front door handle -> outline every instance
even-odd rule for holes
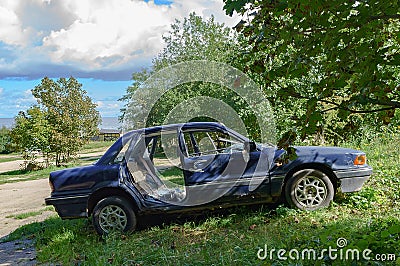
[[[203,169],[204,167],[201,165],[207,162],[207,160],[196,160],[193,164],[193,168],[190,168],[189,171],[194,172],[204,172]]]
[[[193,164],[195,169],[203,168],[202,165],[208,161],[206,160],[198,160],[193,163],[195,164]]]

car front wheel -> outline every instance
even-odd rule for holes
[[[290,206],[305,210],[315,210],[324,207],[328,206],[333,199],[334,193],[334,188],[331,181],[327,175],[320,170],[312,169],[305,169],[296,172],[290,177],[286,185],[285,190],[285,195],[286,199]]]
[[[93,211],[93,224],[97,232],[101,235],[105,235],[109,233],[114,231],[118,232],[122,232],[133,231],[136,227],[137,220],[135,213],[132,208],[128,201],[121,197],[115,196],[105,198],[98,202]]]

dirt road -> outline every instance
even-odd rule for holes
[[[20,167],[24,162],[24,160],[17,160],[13,161],[0,163],[0,173],[2,173],[6,172],[20,169]]]
[[[0,185],[0,238],[6,236],[21,226],[34,222],[40,222],[51,216],[56,214],[54,211],[46,210],[44,199],[50,195],[50,189],[47,178],[43,179],[3,184]],[[35,251],[30,241],[24,240],[4,243],[0,243],[0,266],[11,265],[36,265],[35,255]],[[18,170],[23,162],[23,160],[16,160],[14,161],[0,163],[0,173],[9,171]],[[90,164],[92,158],[98,157],[105,152],[100,150],[99,152],[87,153],[81,155],[82,160],[87,160]],[[27,217],[17,217],[23,213]]]
[[[44,220],[50,216],[55,214],[55,212],[45,210],[44,198],[50,196],[50,190],[47,179],[40,179],[29,181],[4,184],[0,185],[0,238],[7,235],[21,226],[34,222],[39,222]],[[36,265],[36,257],[35,250],[31,241],[22,240],[24,241],[15,241],[0,244],[0,266],[17,265]],[[35,215],[27,217],[23,219],[17,219],[17,214],[26,214],[28,213],[34,213]]]
[[[19,227],[36,221],[42,221],[48,217],[56,213],[52,211],[45,211],[45,206],[44,199],[50,195],[50,189],[47,178],[43,179],[35,180],[13,183],[9,183],[0,185],[0,238],[7,235]],[[0,173],[9,171],[18,170],[23,160],[18,160],[14,161],[0,163]],[[97,158],[105,152],[103,151],[81,154],[81,160],[88,160],[88,164],[92,158]],[[41,214],[32,216],[22,219],[16,219],[15,215],[30,213],[32,212],[41,212]]]
[[[41,221],[55,213],[52,211],[44,211],[45,206],[44,199],[50,195],[50,190],[47,179],[38,179],[40,180],[24,181],[26,182],[9,183],[0,185],[0,238],[7,235],[22,225],[24,225],[36,221]],[[29,213],[31,212],[43,212],[39,215],[36,215],[22,219],[16,219],[16,215]]]

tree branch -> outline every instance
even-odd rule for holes
[[[390,14],[388,15],[384,15],[374,16],[370,16],[368,20],[369,21],[382,19],[386,20],[391,19],[400,19],[400,14]]]

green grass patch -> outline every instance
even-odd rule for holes
[[[213,215],[196,222],[187,222],[179,225],[172,224],[161,227],[157,226],[125,235],[113,235],[103,238],[98,237],[90,222],[85,219],[64,221],[58,218],[51,218],[41,223],[36,223],[19,228],[10,236],[9,240],[25,237],[30,238],[35,237],[39,261],[64,264],[95,265],[257,265],[264,264],[287,265],[288,261],[279,263],[276,252],[273,260],[261,260],[256,256],[260,249],[295,249],[299,250],[312,249],[319,251],[329,247],[337,248],[337,239],[346,238],[348,248],[363,250],[367,248],[372,250],[373,254],[399,254],[400,229],[399,214],[383,215],[378,212],[354,211],[350,208],[337,206],[314,212],[299,212],[282,206],[273,211],[262,207],[256,209],[240,208],[221,215]],[[300,265],[349,265],[349,261],[330,261],[325,259],[321,261],[303,260]],[[364,265],[367,261],[360,261],[358,265]],[[295,261],[290,261],[294,265]]]
[[[91,152],[102,151],[108,149],[111,145],[115,143],[115,141],[91,141],[87,144],[86,144],[81,148],[80,153],[87,153]]]
[[[11,156],[1,156],[0,159],[0,163],[9,162],[13,161],[22,160],[22,158],[15,155]]]
[[[50,166],[49,168],[44,169],[35,171],[17,170],[1,173],[0,174],[0,184],[9,183],[20,182],[22,181],[35,180],[43,178],[48,178],[50,172],[53,171],[60,169],[62,169],[54,166]]]
[[[15,214],[7,216],[5,217],[8,218],[12,218],[20,220],[40,215],[44,212],[47,211],[54,211],[54,207],[52,206],[47,206],[41,210],[37,211],[27,212],[25,213]]]
[[[35,180],[44,178],[48,178],[50,172],[72,167],[81,166],[92,164],[98,160],[102,156],[82,156],[82,157],[75,159],[66,165],[58,167],[51,165],[47,168],[39,170],[32,171],[22,170],[16,170],[0,173],[0,184],[8,183],[12,183],[31,180]]]
[[[23,238],[35,238],[38,261],[42,263],[69,265],[400,265],[400,134],[393,134],[383,138],[377,138],[373,141],[348,143],[341,145],[362,150],[367,153],[368,162],[374,169],[374,174],[361,191],[354,193],[338,195],[329,208],[311,212],[293,210],[283,206],[272,208],[265,206],[235,208],[223,213],[217,213],[206,215],[200,219],[190,219],[177,224],[161,224],[126,235],[113,235],[103,238],[97,236],[89,220],[84,219],[74,220],[61,220],[57,216],[40,223],[35,223],[19,228],[9,236],[8,240]],[[344,237],[346,244],[341,250],[356,249],[362,251],[369,248],[372,252],[370,258],[377,254],[395,254],[397,262],[367,261],[331,260],[325,255],[319,260],[278,260],[277,255],[278,249],[295,250],[313,249],[319,252],[327,248],[338,249],[337,240]],[[275,248],[272,261],[268,257],[262,261],[256,256],[259,251],[262,256],[266,247],[270,251]],[[176,173],[173,168],[162,173],[174,180]]]
[[[47,168],[39,170],[32,171],[22,170],[15,170],[2,173],[0,173],[0,184],[9,183],[21,182],[24,181],[41,179],[50,177],[49,176],[50,172],[60,170],[71,167],[79,166],[80,165],[87,164],[90,162],[86,162],[79,161],[72,163],[71,163],[65,166],[59,167],[53,166],[53,165]]]
[[[160,178],[163,180],[167,180],[178,185],[180,185],[184,186],[184,179],[182,169],[179,168],[174,166],[164,170],[160,170],[160,174],[161,174]]]

